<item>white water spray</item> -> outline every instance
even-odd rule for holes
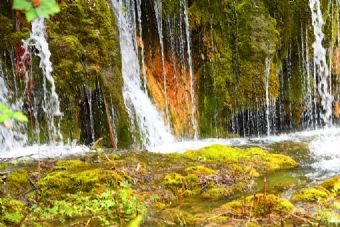
[[[51,54],[48,44],[46,36],[46,27],[43,18],[38,18],[32,21],[32,31],[30,36],[27,40],[23,41],[23,45],[25,52],[23,59],[30,55],[29,54],[30,47],[33,47],[37,51],[36,55],[40,58],[40,62],[39,67],[41,68],[44,79],[43,78],[44,84],[43,83],[44,90],[44,94],[43,110],[46,116],[48,122],[49,132],[49,136],[50,142],[54,143],[56,141],[57,137],[61,138],[61,134],[59,128],[55,124],[55,116],[62,116],[62,113],[60,111],[60,106],[58,94],[56,93],[56,89],[54,79],[52,76],[52,70],[53,72],[52,64],[50,60]],[[47,88],[46,79],[50,85],[50,89]]]
[[[10,150],[15,149],[24,145],[27,141],[27,136],[21,132],[24,125],[25,124],[14,121],[9,121],[11,128],[6,127],[2,124],[0,124],[0,154],[6,151]],[[22,101],[20,100],[13,104],[9,104],[10,95],[7,87],[5,78],[5,74],[2,68],[2,63],[0,60],[0,103],[1,103],[8,104],[9,106],[10,109],[15,111],[19,111],[21,106],[22,106]]]
[[[321,117],[323,121],[326,125],[331,125],[333,96],[330,94],[329,87],[329,81],[331,76],[329,70],[326,59],[326,51],[322,44],[324,38],[324,34],[322,30],[323,24],[324,23],[319,0],[309,0],[309,3],[312,15],[312,21],[314,32],[315,40],[313,44],[314,52],[314,56],[315,72],[318,77],[318,92],[321,98],[321,106],[323,110]]]
[[[271,58],[267,57],[266,56],[265,63],[265,86],[266,92],[265,90],[266,98],[266,118],[267,126],[266,124],[267,132],[267,136],[270,136],[270,107],[269,90],[269,84],[270,70]]]
[[[118,22],[120,37],[120,44],[122,59],[122,70],[124,83],[123,92],[125,104],[129,115],[132,121],[136,120],[139,129],[141,133],[143,145],[146,149],[166,143],[172,143],[174,140],[169,128],[165,125],[164,121],[160,113],[142,88],[137,51],[137,47],[135,45],[135,38],[133,35],[136,29],[135,23],[132,22],[132,15],[135,9],[135,4],[134,0],[119,1],[115,0],[111,0]]]

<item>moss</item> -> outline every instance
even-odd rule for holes
[[[246,174],[251,177],[259,177],[261,174],[258,172],[256,170],[253,166],[245,164],[238,163],[236,164],[229,164],[228,167],[234,176],[239,176],[243,174]]]
[[[217,199],[231,194],[232,189],[227,187],[223,181],[223,179],[218,171],[202,166],[195,166],[183,169],[186,175],[182,175],[177,173],[171,173],[166,175],[162,183],[166,188],[170,190],[176,195],[180,197],[182,196],[184,197],[199,196],[206,199]]]
[[[20,170],[16,170],[10,173],[6,180],[8,187],[8,191],[11,195],[16,196],[20,196],[27,192],[31,187],[31,185],[28,178],[28,174],[26,170],[22,169],[18,169]]]
[[[337,176],[327,180],[320,184],[320,186],[326,189],[330,192],[337,194],[339,194],[340,192],[340,176]]]
[[[63,198],[69,194],[73,194],[77,192],[94,193],[102,193],[105,189],[119,187],[120,183],[124,182],[129,180],[130,178],[126,172],[103,169],[100,167],[92,166],[87,163],[81,161],[73,160],[69,160],[67,161],[59,161],[53,171],[49,173],[38,181],[38,184],[40,191],[42,197],[52,198]]]
[[[163,183],[164,186],[168,188],[172,191],[176,193],[178,190],[179,189],[184,189],[186,183],[185,182],[185,177],[181,175],[176,173],[172,173],[165,176]]]
[[[219,171],[215,170],[202,166],[195,166],[193,167],[189,167],[185,169],[185,172],[189,174],[202,175],[207,175],[218,174],[218,172]]]
[[[0,225],[5,223],[5,226],[19,226],[19,225],[24,218],[27,211],[26,211],[24,203],[18,200],[16,200],[9,196],[5,196],[7,197],[0,198]]]
[[[272,154],[267,152],[260,148],[245,148],[247,149],[236,148],[219,145],[214,145],[195,151],[193,150],[185,152],[183,156],[191,159],[198,160],[216,161],[216,160],[228,163],[236,163],[249,162],[251,161],[257,164],[253,167],[261,172],[272,171],[280,169],[288,169],[296,167],[297,163],[290,157],[278,154]]]
[[[222,206],[222,209],[229,210],[236,213],[236,214],[240,214],[244,211],[249,214],[250,214],[250,212],[256,215],[256,216],[260,216],[264,215],[264,205],[266,202],[266,207],[267,211],[266,212],[274,214],[285,214],[294,210],[295,210],[295,206],[292,203],[285,199],[277,197],[277,196],[270,194],[268,194],[265,199],[263,194],[257,194],[255,195],[246,197],[244,201],[242,200],[238,200],[226,203],[226,204]]]
[[[58,161],[55,165],[55,170],[79,170],[87,168],[90,166],[89,163],[79,160],[60,160],[62,161]]]
[[[207,199],[213,200],[217,200],[228,196],[232,194],[232,193],[231,189],[229,189],[222,187],[217,187],[213,188],[210,188],[206,191],[201,194],[202,198]]]
[[[315,188],[310,188],[304,189],[294,194],[293,195],[291,199],[295,202],[319,202],[327,199],[330,197],[330,193],[328,191],[321,187],[313,187]]]
[[[0,171],[2,171],[9,167],[11,164],[9,163],[0,163]]]
[[[326,226],[335,226],[338,224],[335,224],[340,222],[340,214],[338,212],[334,212],[329,210],[320,210],[317,214],[315,218],[321,222],[326,224]]]

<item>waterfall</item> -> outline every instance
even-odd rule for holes
[[[141,2],[143,0],[137,0],[137,13],[138,17],[139,31],[139,40],[141,48],[141,64],[143,77],[144,83],[144,88],[146,94],[147,92],[147,75],[145,67],[145,53],[143,41],[142,36],[143,38],[142,23],[142,19]]]
[[[122,71],[124,84],[123,87],[123,92],[124,100],[129,116],[133,122],[137,122],[139,130],[141,134],[143,146],[149,148],[166,143],[170,143],[174,141],[174,138],[171,133],[169,128],[165,124],[161,114],[152,102],[142,87],[139,62],[138,58],[137,49],[135,43],[136,23],[133,21],[135,12],[135,0],[124,0],[126,1],[111,0],[118,23],[120,38],[120,43],[122,62]]]
[[[265,85],[266,103],[266,118],[267,126],[266,124],[267,132],[267,136],[270,136],[270,106],[269,89],[269,84],[270,70],[271,58],[267,57],[266,56],[265,63]]]
[[[90,89],[86,89],[85,91],[86,95],[89,108],[90,120],[91,136],[92,141],[94,144],[96,138],[95,138],[94,121],[93,113],[92,102],[92,93]]]
[[[323,121],[326,125],[331,125],[332,111],[332,106],[333,98],[330,92],[329,87],[329,80],[331,76],[329,70],[326,59],[326,51],[322,44],[324,38],[324,34],[322,30],[323,23],[324,23],[319,0],[309,0],[309,5],[311,10],[312,16],[312,23],[314,31],[315,40],[313,44],[314,52],[314,58],[315,72],[317,76],[318,80],[318,85],[317,87],[319,95],[321,98],[321,107],[323,111],[321,113],[321,117]]]
[[[0,124],[0,151],[6,151],[21,147],[27,142],[27,136],[21,132],[24,125],[25,124],[14,121],[10,121],[9,120],[10,128],[5,127],[3,124]],[[13,97],[10,97],[10,93],[8,90],[6,82],[6,76],[3,70],[2,66],[2,62],[0,60],[0,103],[4,103],[8,105],[10,109],[14,111],[18,111],[22,105],[22,101],[21,100],[17,100],[14,104],[9,105],[10,99]]]
[[[56,89],[54,79],[52,76],[52,70],[53,72],[52,64],[50,60],[51,54],[48,44],[46,36],[46,27],[43,18],[38,18],[32,21],[32,31],[29,38],[23,42],[23,48],[26,49],[22,60],[29,56],[30,47],[32,47],[38,52],[34,53],[40,58],[40,62],[39,67],[41,68],[43,76],[43,110],[46,116],[48,124],[49,138],[52,143],[56,142],[57,137],[61,138],[60,128],[55,125],[55,116],[61,116],[59,98]],[[49,82],[50,88],[49,90],[47,87],[46,79]]]
[[[169,121],[169,104],[167,92],[167,85],[165,63],[164,49],[163,32],[163,27],[162,8],[162,4],[161,0],[155,0],[154,4],[155,16],[156,14],[157,27],[159,38],[161,51],[162,65],[163,81],[163,85],[165,101],[165,112],[167,121]]]
[[[195,90],[193,72],[193,67],[191,49],[191,45],[190,32],[189,23],[188,10],[187,5],[185,1],[181,1],[181,3],[184,7],[184,17],[185,25],[186,37],[187,45],[188,61],[189,65],[190,83],[190,92],[192,108],[191,112],[191,116],[192,126],[194,130],[194,138],[197,139],[198,135],[198,129],[196,117],[196,109],[195,94]]]

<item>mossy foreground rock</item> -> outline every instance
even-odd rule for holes
[[[215,145],[196,151],[188,151],[182,154],[159,154],[147,152],[125,152],[113,154],[104,154],[100,152],[88,154],[82,157],[72,157],[62,160],[46,160],[38,162],[31,162],[25,165],[4,165],[3,170],[9,172],[7,180],[7,192],[0,196],[0,226],[43,226],[47,227],[70,226],[89,226],[93,227],[112,226],[127,226],[134,221],[138,224],[143,216],[143,221],[140,226],[222,226],[226,223],[230,226],[234,226],[233,217],[225,214],[226,199],[235,199],[240,197],[240,193],[249,193],[249,189],[256,177],[269,171],[274,171],[280,168],[292,168],[298,164],[287,156],[271,154],[259,148],[235,148]],[[293,209],[290,204],[273,196],[267,195],[267,207],[276,212]],[[259,195],[255,198],[257,215],[261,217],[262,197]],[[253,203],[250,197],[248,201],[248,205]],[[236,203],[233,209],[239,209]]]
[[[228,203],[222,206],[222,209],[229,210],[236,214],[242,215],[246,214],[250,216],[254,215],[255,216],[262,216],[269,213],[278,215],[285,214],[294,210],[295,206],[287,200],[276,196],[271,194],[264,196],[264,194],[255,194],[257,195],[247,197],[243,200],[236,200]]]
[[[199,196],[206,199],[219,199],[244,190],[252,184],[252,179],[266,173],[281,169],[286,169],[293,168],[298,165],[294,160],[287,156],[269,153],[260,148],[238,148],[219,145],[215,145],[197,150],[190,150],[182,154],[172,154],[173,158],[192,161],[202,164],[200,165],[187,167],[179,171],[167,174],[163,180],[163,186],[179,197]]]
[[[185,157],[196,160],[217,161],[228,163],[238,163],[251,162],[256,170],[260,172],[265,172],[274,171],[280,169],[288,169],[296,167],[298,165],[296,161],[289,157],[284,155],[278,154],[272,154],[260,148],[247,148],[245,149],[220,145],[214,145],[196,151],[192,150],[186,152],[182,155]]]
[[[308,202],[306,201],[313,202],[317,202],[325,200],[330,197],[330,192],[328,191],[322,187],[313,187],[315,188],[310,188],[304,189],[296,193],[292,196],[292,201],[297,202],[303,201]]]
[[[322,183],[314,187],[310,188],[303,189],[296,193],[292,196],[292,201],[297,202],[321,202],[326,200],[331,199],[339,195],[340,195],[340,176],[337,176],[326,180]]]
[[[108,226],[127,226],[129,222],[140,216],[144,216],[146,209],[145,204],[137,197],[133,188],[133,183],[129,174],[114,161],[100,159],[99,156],[89,156],[81,160],[77,159],[54,161],[44,161],[21,167],[11,166],[15,170],[9,169],[9,174],[6,180],[6,185],[2,187],[8,189],[0,192],[0,226],[6,226],[10,227],[19,226],[44,226],[48,227],[63,226],[91,226],[95,227]]]
[[[0,226],[17,226],[23,219],[27,211],[23,202],[12,198],[11,196],[5,196],[7,197],[0,198]]]
[[[57,162],[55,168],[49,173],[38,181],[38,185],[40,189],[41,195],[43,197],[47,197],[51,199],[61,199],[65,198],[69,194],[74,194],[78,192],[93,193],[102,193],[106,189],[112,187],[117,187],[121,183],[129,180],[129,177],[127,173],[118,171],[114,171],[106,168],[102,168],[101,166],[91,165],[85,162],[77,160],[70,160],[66,161],[61,161]]]

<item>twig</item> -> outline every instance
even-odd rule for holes
[[[106,116],[108,125],[110,138],[111,140],[112,148],[115,149],[117,148],[117,145],[115,140],[114,133],[111,121],[111,118],[109,112],[107,103],[105,97],[103,99],[104,103]]]

